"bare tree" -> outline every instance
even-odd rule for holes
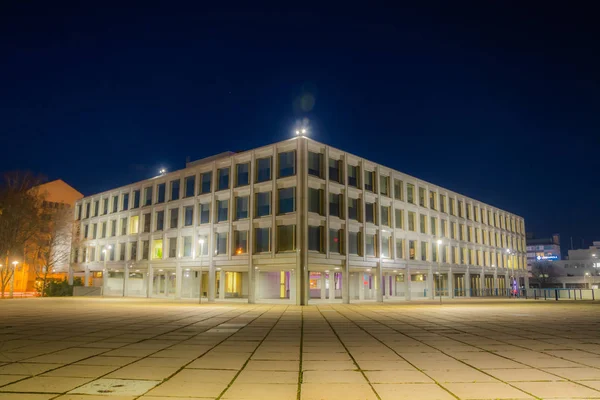
[[[72,210],[66,204],[57,204],[57,208],[44,207],[41,214],[42,220],[42,225],[40,230],[32,242],[34,251],[32,260],[36,274],[36,278],[41,280],[42,284],[40,292],[43,297],[48,283],[48,278],[52,276],[56,273],[63,272],[68,268],[71,255],[71,243],[73,228],[72,219]]]
[[[555,283],[555,278],[559,276],[555,266],[550,262],[534,262],[531,271],[533,276],[539,283],[542,288],[546,287],[550,284]]]
[[[41,217],[40,213],[43,197],[35,187],[40,183],[40,179],[35,177],[29,172],[12,172],[5,175],[4,180],[0,186],[0,261],[0,297],[4,298],[7,287],[10,285],[12,295],[12,287],[15,270],[14,262],[17,257],[22,262],[26,243],[36,235],[40,227]]]

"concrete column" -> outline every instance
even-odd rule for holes
[[[396,275],[391,275],[390,280],[390,284],[391,288],[390,290],[390,294],[392,297],[396,297],[397,296],[396,283]]]
[[[471,297],[471,281],[470,272],[467,266],[464,277],[465,281],[465,297]]]
[[[497,272],[498,271],[494,270],[493,281],[493,288],[494,292],[493,295],[496,296],[498,295],[498,281]]]
[[[390,295],[390,291],[389,274],[387,273],[383,273],[383,282],[382,287],[383,295],[384,299],[389,299]]]
[[[375,287],[376,301],[379,302],[383,302],[383,272],[381,262],[378,262],[374,279],[375,283]]]
[[[321,300],[325,300],[327,295],[326,284],[326,279],[325,274],[323,271],[320,275],[321,291]]]
[[[73,266],[71,265],[69,265],[68,274],[68,284],[72,286],[73,284],[74,277],[74,273]]]
[[[365,282],[364,284],[365,277],[363,272],[361,271],[362,272],[358,273],[358,290],[359,300],[364,300],[365,298]]]
[[[411,277],[410,268],[407,267],[405,270],[404,277],[404,286],[405,300],[411,300]]]
[[[487,289],[485,283],[485,272],[483,266],[480,275],[480,288],[481,294],[479,295],[484,296],[485,294],[485,289]]]
[[[429,299],[434,299],[435,294],[434,291],[434,277],[432,267],[430,266],[429,268],[427,281],[428,295]]]
[[[345,304],[349,304],[350,302],[350,269],[348,260],[345,260],[342,269],[342,303]]]
[[[335,298],[335,272],[329,272],[328,278],[329,286],[329,298],[330,302],[334,300]]]
[[[224,270],[222,268],[219,272],[219,299],[224,300],[225,298],[225,284],[226,274]]]
[[[175,295],[175,299],[181,299],[181,293],[183,276],[181,266],[179,262],[177,262],[176,267],[176,282]]]
[[[89,287],[90,286],[89,283],[90,274],[89,267],[87,266],[85,266],[84,273],[84,285],[85,287]]]
[[[509,296],[510,295],[511,285],[510,279],[508,271],[506,271],[505,274],[505,293],[502,295],[507,296]]]
[[[210,303],[215,301],[216,277],[216,272],[214,262],[210,262],[209,266],[208,277],[208,289],[207,293],[208,297],[208,302]]]
[[[449,298],[454,298],[454,278],[452,270],[452,268],[449,268],[447,276],[448,284],[447,283],[448,290],[448,294]]]

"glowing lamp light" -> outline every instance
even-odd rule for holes
[[[242,254],[242,248],[238,248],[236,251],[237,256],[238,255]]]

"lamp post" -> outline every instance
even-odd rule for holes
[[[199,291],[199,304],[201,304],[202,290],[202,260],[203,254],[204,240],[202,237],[198,242],[200,245],[200,262],[199,281],[199,286],[200,284]]]
[[[103,288],[102,295],[104,296],[106,288],[108,276],[107,273],[107,269],[106,265],[108,256],[108,251],[112,249],[112,245],[108,245],[102,250],[103,256],[104,254],[103,267],[103,276],[102,274],[103,280]]]
[[[437,251],[438,271],[438,291],[440,302],[440,306],[442,303],[441,280],[441,260],[440,247],[443,242],[440,238],[437,241]]]

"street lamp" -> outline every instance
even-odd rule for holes
[[[441,280],[441,271],[440,273],[441,265],[441,260],[440,247],[443,242],[440,238],[437,241],[437,250],[438,270],[438,289],[440,301],[440,306],[442,303]]]
[[[197,241],[200,245],[200,263],[199,282],[200,285],[199,290],[199,304],[201,304],[202,290],[202,261],[204,242],[204,240],[205,239],[201,238]]]

